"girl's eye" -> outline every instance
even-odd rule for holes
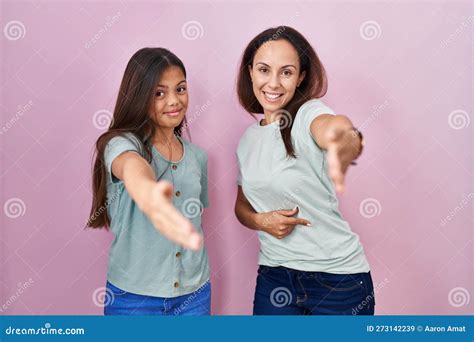
[[[164,92],[162,91],[157,91],[155,95],[158,97],[163,97],[164,96]]]
[[[186,87],[180,87],[177,89],[178,93],[185,93],[186,91]]]

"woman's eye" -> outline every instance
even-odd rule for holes
[[[289,70],[284,70],[282,73],[283,75],[288,77],[292,75],[292,72]]]
[[[164,96],[164,92],[162,91],[157,91],[155,95],[158,97],[163,97]]]
[[[263,73],[269,72],[268,71],[268,69],[266,68],[260,68],[259,71]]]

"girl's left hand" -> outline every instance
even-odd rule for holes
[[[326,157],[328,165],[328,172],[336,187],[336,191],[340,193],[344,192],[344,187],[345,175],[350,164],[358,156],[361,149],[361,142],[359,137],[352,129],[332,128],[326,132],[327,144],[327,155]]]

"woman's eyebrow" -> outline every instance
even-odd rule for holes
[[[291,64],[287,64],[289,65],[285,65],[279,68],[281,69],[289,67],[291,67],[295,69],[296,69],[296,66],[295,66]],[[269,65],[263,62],[257,62],[256,65],[261,64],[269,68],[272,68]]]

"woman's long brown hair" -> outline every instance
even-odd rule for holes
[[[283,39],[291,43],[298,53],[300,65],[300,72],[306,72],[304,79],[297,88],[293,97],[283,109],[289,112],[292,117],[287,120],[280,121],[280,129],[282,137],[288,156],[296,158],[296,156],[291,139],[291,131],[295,117],[299,108],[307,101],[314,98],[319,98],[325,95],[327,90],[327,80],[325,70],[315,51],[311,45],[302,34],[290,27],[286,26],[280,26],[265,30],[252,39],[244,51],[241,61],[239,73],[237,81],[237,91],[240,104],[251,114],[263,113],[263,108],[255,96],[253,90],[248,66],[253,67],[254,57],[258,49],[266,42]]]
[[[186,70],[181,60],[169,50],[162,48],[143,48],[136,52],[131,58],[126,67],[119,91],[110,126],[107,131],[100,136],[96,143],[94,156],[95,160],[92,171],[92,183],[93,197],[92,206],[86,227],[97,228],[110,228],[110,219],[107,212],[107,208],[110,203],[111,199],[107,199],[107,177],[104,157],[104,153],[107,143],[116,136],[124,136],[124,133],[132,133],[139,139],[142,145],[145,158],[151,163],[152,157],[152,139],[155,133],[155,123],[150,117],[150,110],[153,106],[156,86],[163,72],[170,66],[176,66],[180,68],[186,78]],[[186,118],[174,130],[176,135],[181,136],[182,131],[186,126]]]

